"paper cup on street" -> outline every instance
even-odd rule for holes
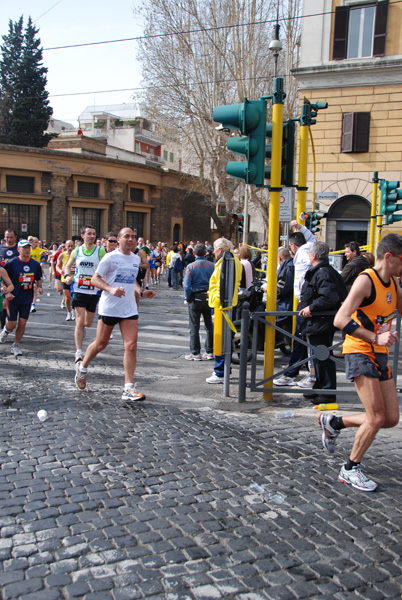
[[[46,410],[39,410],[37,414],[38,419],[42,422],[46,421],[47,417],[48,417],[47,412]]]

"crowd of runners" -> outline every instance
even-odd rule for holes
[[[0,306],[1,322],[0,343],[5,343],[11,332],[16,332],[10,352],[17,357],[22,354],[19,344],[23,336],[30,313],[36,313],[36,294],[43,294],[43,283],[46,279],[45,263],[49,264],[47,280],[62,295],[61,306],[66,312],[66,320],[75,321],[75,384],[81,390],[86,388],[88,368],[97,354],[106,348],[115,326],[119,324],[124,346],[123,362],[125,379],[122,399],[126,401],[144,400],[146,395],[136,390],[134,379],[137,351],[138,327],[138,309],[140,298],[153,298],[165,272],[168,287],[177,290],[183,285],[185,300],[189,306],[191,352],[185,360],[215,360],[214,372],[207,383],[223,383],[223,355],[213,354],[211,310],[215,313],[215,328],[224,315],[220,302],[220,285],[224,253],[233,251],[235,264],[233,309],[237,303],[238,286],[249,288],[263,261],[261,254],[253,259],[249,248],[234,249],[230,241],[222,237],[210,245],[208,241],[174,244],[170,249],[162,241],[154,245],[142,238],[137,239],[134,231],[127,227],[97,239],[95,227],[88,225],[82,228],[80,241],[67,240],[50,248],[34,237],[17,240],[16,232],[8,228],[0,245]],[[362,491],[374,491],[378,485],[367,477],[361,466],[362,459],[380,429],[394,427],[399,422],[399,408],[395,384],[388,362],[388,350],[399,337],[390,328],[395,310],[402,314],[402,236],[392,233],[383,237],[378,245],[376,264],[360,272],[335,316],[334,325],[344,333],[343,352],[347,377],[355,383],[356,390],[365,411],[354,415],[321,414],[319,419],[324,449],[334,452],[338,436],[344,428],[353,427],[357,430],[350,457],[341,469],[338,479]],[[296,267],[298,255],[302,249],[309,261],[301,294],[302,299],[311,278],[308,274],[328,264],[320,256],[329,254],[325,243],[307,240],[308,230],[295,222],[296,234],[301,238],[288,245]],[[92,325],[96,312],[98,316],[95,340],[83,351],[85,329]],[[208,331],[205,353],[201,354],[199,327],[201,314]],[[311,318],[314,313],[315,296],[310,294],[310,304],[299,311],[299,318]]]

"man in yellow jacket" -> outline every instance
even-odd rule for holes
[[[214,317],[215,333],[221,330],[221,324],[223,315],[220,297],[220,280],[222,264],[222,257],[226,251],[233,251],[233,246],[230,241],[222,237],[215,241],[213,247],[213,251],[216,262],[214,271],[210,279],[209,285],[208,302],[210,307],[214,309]],[[218,384],[223,383],[224,377],[224,354],[217,354],[216,341],[216,336],[214,342],[215,363],[213,375],[206,379],[206,382],[210,384]],[[238,290],[242,276],[242,265],[238,258],[234,255],[235,266],[234,287],[232,305],[229,310],[225,311],[230,320],[232,316],[232,308],[236,308],[238,301]]]

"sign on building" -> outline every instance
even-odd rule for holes
[[[289,223],[292,219],[292,214],[293,192],[293,188],[283,188],[280,195],[280,222],[284,222],[288,221]]]

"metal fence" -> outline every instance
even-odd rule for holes
[[[332,346],[312,346],[307,339],[302,339],[281,328],[279,324],[268,322],[267,317],[276,316],[296,316],[298,312],[254,312],[251,317],[245,306],[242,313],[238,399],[240,403],[246,400],[246,388],[253,392],[259,391],[272,393],[301,394],[301,388],[297,386],[293,388],[289,386],[284,387],[280,386],[264,387],[266,383],[283,375],[289,366],[283,368],[264,380],[258,377],[258,352],[257,348],[258,338],[258,324],[262,323],[271,327],[290,338],[306,346],[307,350],[307,357],[293,364],[292,368],[302,367],[313,359],[320,361],[329,359],[334,361],[338,369],[344,370],[344,360],[330,354],[331,351],[341,351],[343,340],[335,340]],[[397,384],[401,321],[401,315],[396,311],[395,329],[398,333],[398,340],[390,350],[390,361],[395,382]],[[320,395],[336,395],[340,397],[346,397],[356,393],[353,383],[347,381],[335,389],[318,390]],[[253,329],[251,355],[251,368],[249,374],[247,369],[249,348],[248,347],[248,336],[250,317],[253,322]],[[302,393],[307,394],[317,393],[318,389],[304,388]],[[335,315],[335,312],[322,312],[321,316]]]

